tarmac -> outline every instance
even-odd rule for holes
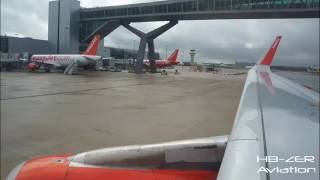
[[[177,76],[170,72],[168,76],[162,76],[158,74],[148,74],[138,75],[125,72],[104,72],[84,71],[77,75],[71,75],[67,76],[60,73],[1,72],[1,179],[5,178],[14,166],[21,162],[37,156],[69,153],[74,154],[90,150],[107,147],[140,144],[156,143],[161,142],[221,135],[225,135],[230,133],[246,77],[245,73],[238,75],[222,72],[216,73],[192,72],[183,68]]]

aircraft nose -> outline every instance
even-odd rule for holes
[[[21,163],[14,168],[9,174],[6,179],[7,180],[15,180],[21,169],[24,165],[25,163],[25,161]]]

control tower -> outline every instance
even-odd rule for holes
[[[190,53],[190,61],[193,66],[194,64],[194,58],[196,54],[196,50],[195,49],[191,49],[189,55]]]

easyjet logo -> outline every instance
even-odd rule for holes
[[[32,61],[37,62],[53,61],[66,60],[71,60],[71,57],[69,56],[63,56],[57,57],[59,56],[48,55],[50,56],[34,56],[32,57]]]
[[[91,44],[89,45],[88,50],[89,52],[91,50],[96,42],[97,40],[98,42],[98,38],[99,37],[95,36]]]

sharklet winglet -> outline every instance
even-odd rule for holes
[[[270,66],[272,63],[274,56],[276,53],[278,47],[280,43],[282,36],[277,36],[274,42],[268,51],[265,56],[261,61],[259,64],[261,65],[265,65]]]

